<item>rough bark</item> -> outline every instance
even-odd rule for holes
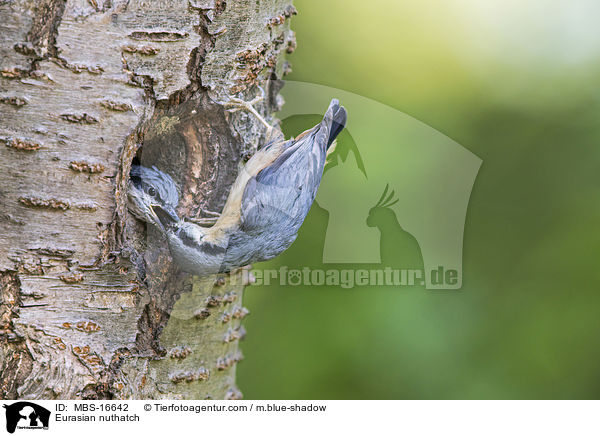
[[[241,358],[237,342],[243,335],[242,281],[239,272],[223,277],[197,278],[181,272],[172,264],[166,244],[157,231],[128,215],[126,204],[128,174],[133,159],[171,174],[181,189],[180,216],[201,217],[205,210],[220,211],[237,171],[239,162],[257,148],[264,130],[245,113],[227,114],[219,102],[240,91],[247,98],[256,93],[254,84],[278,77],[288,68],[283,58],[295,45],[288,18],[295,13],[290,0],[35,0],[0,0],[0,363],[0,394],[2,398],[96,399],[101,398],[240,398],[235,382],[235,365]],[[258,107],[264,114],[278,110],[281,102],[276,85],[267,87],[267,100]]]

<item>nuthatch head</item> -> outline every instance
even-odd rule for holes
[[[321,122],[293,139],[272,141],[258,151],[240,171],[232,187],[220,217],[212,227],[208,228],[180,220],[174,210],[178,200],[176,187],[172,179],[154,168],[134,167],[132,174],[134,193],[130,195],[130,207],[136,216],[157,226],[166,237],[174,260],[182,270],[198,275],[226,272],[239,267],[273,258],[288,248],[297,237],[297,233],[312,205],[323,174],[327,151],[345,126],[347,118],[346,110],[334,98]],[[243,109],[247,109],[249,104],[242,102]],[[150,188],[154,188],[155,195],[151,195]]]
[[[130,180],[128,189],[129,209],[136,217],[146,222],[156,225],[161,231],[165,231],[164,227],[157,214],[165,214],[170,217],[173,221],[179,221],[179,218],[175,210],[178,204],[179,197],[176,185],[170,176],[160,171],[154,167],[150,168],[136,165],[133,165],[130,174]]]

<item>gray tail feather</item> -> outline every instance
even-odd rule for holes
[[[327,148],[329,148],[339,134],[344,128],[346,124],[347,120],[347,113],[345,108],[341,105],[337,99],[332,99],[332,100],[322,122],[324,124],[328,127],[329,135],[327,144]]]

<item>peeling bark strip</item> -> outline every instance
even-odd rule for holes
[[[0,103],[8,104],[19,107],[24,105],[27,104],[27,100],[17,97],[12,96],[14,97],[0,97]]]
[[[94,163],[94,164],[82,161],[73,161],[68,165],[72,170],[80,172],[84,172],[94,174],[104,172],[105,168],[102,164],[98,163]]]
[[[41,144],[20,139],[16,138],[8,139],[0,138],[0,142],[4,142],[7,147],[13,148],[18,150],[31,151],[35,151],[41,148]]]
[[[134,108],[128,103],[111,101],[112,100],[106,100],[101,102],[101,105],[108,109],[116,111],[127,112],[125,111],[130,111]]]
[[[167,32],[163,31],[159,32],[154,32],[139,31],[133,32],[129,35],[130,38],[138,40],[146,40],[160,42],[167,42],[180,40],[189,37],[189,34],[186,32],[179,32],[175,31]]]
[[[59,116],[63,119],[72,123],[91,124],[98,123],[98,119],[86,113],[82,113],[84,114],[62,114]]]
[[[267,23],[267,27],[272,28],[278,26],[282,24],[289,18],[295,15],[297,15],[297,11],[293,5],[288,5],[283,12],[274,17],[270,18]]]
[[[13,68],[3,68],[0,72],[0,76],[11,79],[18,78],[26,75],[28,71],[15,67],[11,67]]]
[[[123,51],[129,53],[138,53],[140,54],[149,56],[158,54],[161,50],[157,47],[147,45],[138,47],[136,46],[131,45],[127,45],[123,47]]]
[[[249,312],[241,306],[244,285],[236,275],[200,278],[182,274],[172,262],[164,240],[155,230],[134,219],[126,210],[128,176],[133,158],[171,174],[182,192],[178,213],[186,217],[201,217],[204,210],[221,211],[241,158],[257,149],[265,128],[244,114],[227,114],[220,103],[235,91],[254,96],[256,82],[282,75],[287,68],[284,56],[296,43],[288,21],[295,12],[290,0],[152,0],[17,0],[0,3],[0,143],[0,237],[0,398],[11,399],[242,398],[235,384],[235,366],[242,358],[238,344],[245,334],[241,321]],[[268,99],[257,107],[266,116],[277,109],[277,88],[267,85]]]
[[[68,283],[78,283],[83,281],[83,274],[79,274],[75,273],[77,274],[64,274],[59,277],[63,282]]]
[[[55,199],[46,199],[34,197],[19,197],[19,202],[26,206],[45,208],[59,210],[67,210],[70,208],[70,204],[67,201]]]

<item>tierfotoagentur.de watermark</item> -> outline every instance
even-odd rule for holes
[[[345,289],[364,286],[424,286],[426,282],[425,271],[416,269],[396,269],[391,267],[367,269],[325,269],[305,267],[293,269],[282,265],[279,269],[256,269],[252,271],[244,269],[241,274],[231,276],[232,283],[238,281],[259,286],[273,284],[283,286],[338,286]],[[443,266],[439,267],[429,272],[430,276],[430,282],[436,285],[446,285],[453,286],[457,284],[459,279],[459,271],[452,269],[445,270]]]

